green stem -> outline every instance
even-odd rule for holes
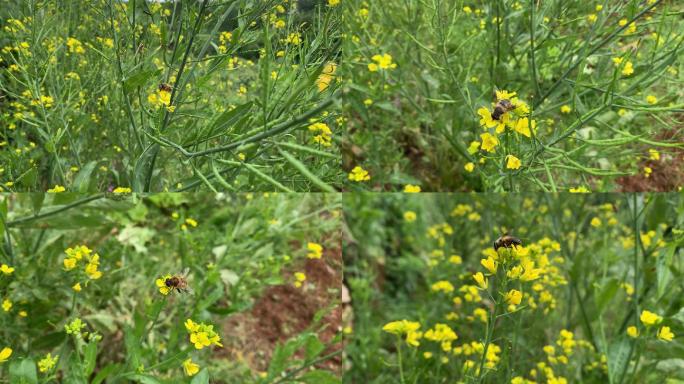
[[[402,355],[402,350],[401,345],[403,341],[399,337],[396,344],[397,346],[398,366],[400,374],[400,380],[401,384],[405,384],[405,379],[403,370]]]
[[[140,344],[142,345],[143,341],[147,338],[147,336],[153,329],[156,324],[163,309],[165,305],[167,299],[167,295],[164,295],[162,300],[162,304],[157,311],[153,320],[149,328],[141,335]]]
[[[53,210],[44,213],[31,216],[23,217],[6,223],[6,227],[11,227],[52,216],[75,207],[86,204],[92,201],[98,200],[104,197],[104,192],[99,194],[93,195],[76,201]]]

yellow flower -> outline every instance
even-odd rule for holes
[[[313,259],[320,259],[322,256],[322,252],[323,248],[320,244],[316,243],[310,242],[307,244],[307,248],[309,252],[307,255],[308,258]]]
[[[474,279],[478,285],[481,289],[487,289],[488,285],[488,279],[485,278],[482,272],[478,272],[473,275]]]
[[[0,352],[0,363],[3,363],[9,359],[9,358],[12,354],[12,349],[8,347],[4,347]]]
[[[191,218],[187,218],[185,221],[185,223],[193,227],[197,227],[198,226],[198,222],[195,220]]]
[[[656,96],[652,95],[648,95],[646,98],[647,103],[651,104],[652,105],[656,104],[658,101]]]
[[[98,271],[99,263],[99,255],[95,253],[90,259],[87,265],[86,264],[85,272],[88,276],[89,278],[94,280],[102,277],[102,272]]]
[[[521,160],[516,157],[512,155],[508,155],[507,157],[507,161],[506,168],[509,169],[519,169],[521,166]]]
[[[369,181],[371,177],[370,176],[368,172],[361,167],[356,165],[348,175],[348,179],[352,181],[358,182]]]
[[[623,76],[629,76],[633,74],[634,73],[633,64],[631,61],[627,61],[624,66],[621,72]]]
[[[480,107],[477,112],[480,117],[480,125],[486,128],[496,127],[496,132],[499,133],[503,132],[507,123],[509,122],[509,114],[507,113],[503,114],[498,120],[494,120],[491,115],[491,112],[485,107]]]
[[[492,135],[491,134],[487,132],[480,135],[480,136],[482,140],[481,148],[486,151],[491,153],[495,152],[495,148],[499,143],[499,141],[497,137]]]
[[[119,194],[129,194],[132,192],[131,188],[123,187],[117,187],[111,192],[118,195]]]
[[[421,333],[417,331],[421,326],[419,322],[414,322],[406,320],[402,320],[398,321],[395,321],[385,324],[382,329],[386,332],[394,334],[400,336],[405,334],[407,343],[412,346],[417,346],[420,344],[418,340],[422,337]]]
[[[583,186],[579,186],[576,188],[570,188],[569,191],[571,193],[590,193],[590,190],[587,188]]]
[[[514,98],[517,94],[516,92],[511,92],[504,90],[496,90],[495,92],[496,98],[497,100],[510,99]]]
[[[37,364],[40,372],[46,372],[52,369],[56,364],[59,358],[59,355],[52,357],[51,353],[49,353],[44,357],[46,358],[41,359]]]
[[[666,341],[672,341],[672,339],[676,336],[671,331],[669,326],[663,326],[658,330],[657,334],[657,338]]]
[[[405,186],[404,191],[406,193],[417,193],[421,192],[421,187],[419,186],[409,184]]]
[[[538,268],[534,268],[534,262],[528,261],[522,264],[523,269],[524,271],[520,277],[520,281],[527,282],[532,281],[537,279],[540,275],[543,270]]]
[[[651,167],[645,166],[643,168],[644,174],[646,178],[650,177],[651,173],[652,175],[653,169]]]
[[[454,288],[452,284],[448,281],[444,280],[432,284],[431,289],[433,292],[437,292],[442,291],[440,292],[448,293],[453,292]]]
[[[571,112],[572,110],[572,108],[571,107],[567,105],[562,105],[560,109],[561,113],[567,114]]]
[[[295,272],[294,275],[296,281],[294,282],[294,286],[298,288],[302,287],[304,281],[306,281],[306,274],[302,272]]]
[[[320,93],[327,89],[333,80],[337,67],[338,66],[334,63],[331,62],[326,64],[318,78],[316,82]]]
[[[531,134],[530,127],[535,130],[536,126],[536,121],[532,119],[530,123],[530,120],[526,117],[518,119],[515,123],[514,130],[520,134],[526,137],[530,138]]]
[[[285,40],[285,42],[294,45],[298,45],[302,42],[300,33],[296,32],[292,32],[294,33],[290,33]]]
[[[660,159],[660,154],[658,150],[654,149],[649,149],[649,158],[650,160],[659,161]]]
[[[595,217],[591,220],[590,225],[596,228],[600,227],[602,224],[601,220],[597,217]]]
[[[196,349],[202,349],[210,346],[213,344],[220,347],[224,346],[220,342],[220,337],[213,329],[213,325],[209,325],[202,323],[195,323],[190,319],[186,319],[185,326],[190,336],[190,341]]]
[[[522,299],[523,294],[520,291],[513,289],[506,294],[506,298],[505,299],[507,303],[514,305],[519,305]]]
[[[643,324],[647,326],[650,326],[661,322],[662,318],[656,314],[651,312],[647,310],[643,310],[640,316],[640,319]]]
[[[406,336],[406,342],[411,346],[412,346],[416,347],[420,345],[419,339],[422,337],[422,333],[418,332],[409,332]]]
[[[488,259],[482,259],[481,261],[481,265],[485,267],[490,273],[495,274],[497,270],[497,262],[491,257],[486,258]]]
[[[639,332],[637,328],[634,326],[629,326],[626,331],[629,337],[634,338],[638,337],[639,336]]]
[[[79,292],[83,289],[82,288],[80,284],[81,283],[76,283],[76,284],[72,286],[72,288],[75,292]]]
[[[411,332],[417,331],[420,327],[420,322],[414,322],[406,320],[401,320],[397,321],[390,322],[384,325],[382,330],[386,332],[398,335],[402,335]]]
[[[81,330],[86,327],[86,324],[82,322],[81,318],[76,318],[69,323],[64,325],[65,330],[67,334],[71,334],[75,336],[80,338],[81,336]]]
[[[330,7],[334,7],[338,5],[339,5],[341,0],[328,0],[328,4]]]
[[[384,69],[392,69],[396,68],[397,64],[392,62],[392,56],[388,54],[381,54],[383,55],[375,54],[371,59],[377,64],[376,69],[377,71],[377,68]],[[370,63],[369,65],[369,71],[370,69]]]
[[[11,301],[8,299],[4,299],[3,304],[2,302],[2,307],[5,312],[9,312],[11,309],[13,305]]]
[[[47,193],[60,193],[65,191],[66,190],[65,187],[59,185],[55,185],[55,187],[47,190]]]
[[[64,266],[67,271],[72,269],[75,268],[77,261],[75,258],[72,258],[68,257],[70,258],[65,258],[63,262]]]
[[[471,162],[469,162],[464,165],[464,169],[469,173],[473,172],[474,168],[475,168],[475,164]]]
[[[187,358],[183,363],[183,367],[186,375],[188,376],[192,376],[196,374],[199,370],[199,365],[194,363],[193,363],[191,358]]]
[[[5,264],[1,264],[0,267],[0,272],[1,272],[6,275],[9,275],[13,273],[15,269],[16,268],[10,267],[11,266]]]
[[[411,211],[407,211],[405,212],[404,213],[404,220],[408,222],[412,222],[415,221],[417,216],[415,212]]]
[[[184,324],[186,328],[187,331],[192,332],[196,332],[199,328],[199,324],[198,324],[194,322],[190,319],[186,319],[186,321]]]
[[[160,293],[163,295],[168,295],[172,290],[170,287],[166,286],[166,280],[171,278],[172,276],[168,274],[164,276],[155,280],[155,284],[158,288]],[[187,323],[186,326],[187,328]]]

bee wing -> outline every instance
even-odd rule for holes
[[[179,276],[182,276],[183,278],[187,278],[189,274],[190,270],[190,268],[188,267],[184,268],[183,270]]]

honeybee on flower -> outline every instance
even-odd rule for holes
[[[495,128],[496,135],[504,132],[507,127],[526,137],[531,137],[531,130],[536,129],[536,120],[529,120],[529,106],[523,101],[518,98],[516,92],[509,92],[505,90],[495,90],[496,98],[491,111],[488,107],[482,107],[477,110],[477,113],[480,117],[479,124],[486,129],[491,128]],[[490,144],[488,148],[492,149]]]

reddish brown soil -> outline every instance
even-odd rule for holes
[[[644,159],[639,162],[639,169],[641,170],[645,167],[650,167],[653,171],[649,177],[646,177],[643,172],[638,175],[620,177],[617,181],[622,192],[639,192],[646,191],[669,192],[675,191],[684,186],[684,150],[677,148],[658,148],[662,157],[657,161],[649,159],[648,153],[648,149],[644,147]],[[684,142],[684,134],[673,130],[664,132],[657,137],[657,141],[677,142],[681,143]]]
[[[291,283],[269,287],[263,293],[249,312],[232,316],[223,325],[223,335],[231,335],[230,341],[226,336],[225,347],[216,352],[230,359],[242,361],[255,370],[266,371],[273,351],[279,343],[280,344],[313,326],[313,330],[318,330],[319,339],[327,345],[341,329],[341,316],[342,310],[339,304],[342,279],[342,270],[341,247],[325,249],[322,259],[309,259],[290,270],[282,272],[287,282],[295,280],[292,276],[295,271],[304,271],[307,277],[306,284],[310,284],[311,289],[296,288]],[[342,363],[341,354],[323,362],[317,367],[340,373]],[[318,325],[314,325],[314,317],[318,311],[335,305],[323,318]],[[342,344],[335,344],[322,353],[328,354],[341,349]]]

